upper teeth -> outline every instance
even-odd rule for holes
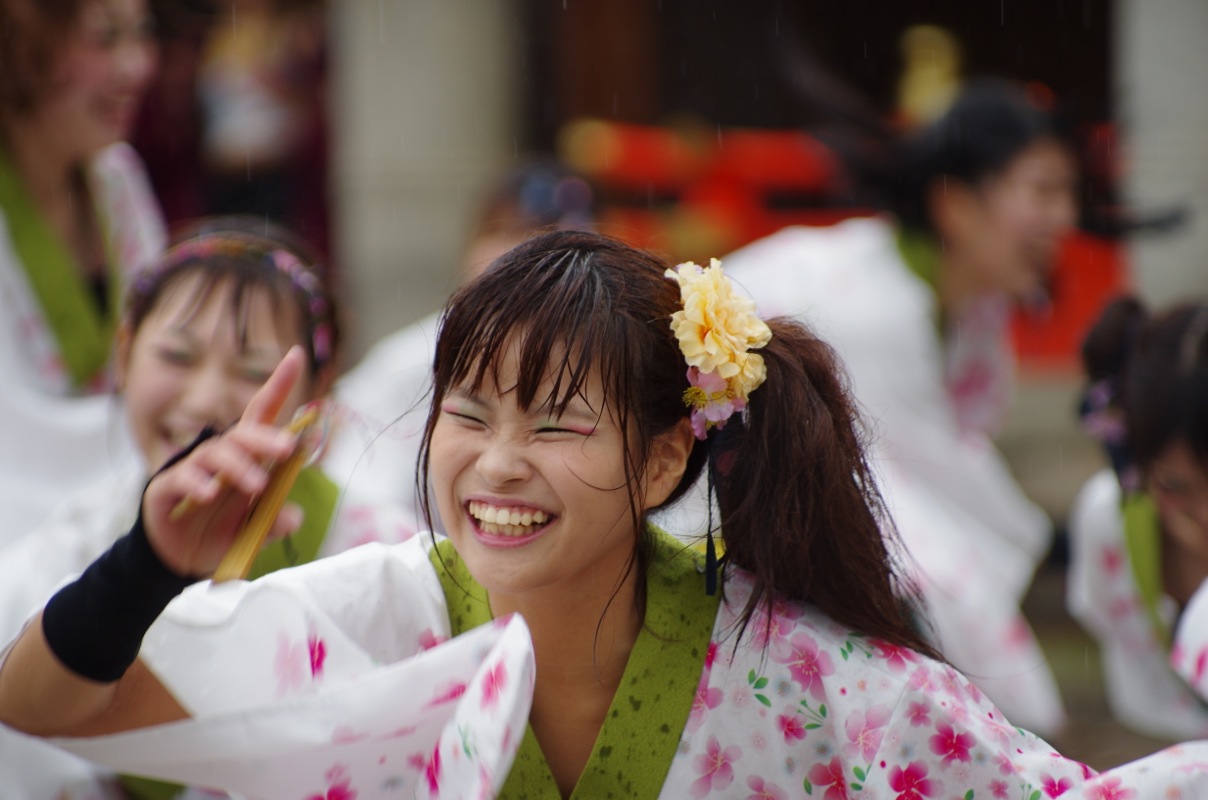
[[[478,501],[471,501],[468,505],[469,513],[478,520],[487,523],[504,526],[529,526],[535,523],[539,525],[543,524],[548,520],[548,516],[545,512],[535,509],[501,508]]]

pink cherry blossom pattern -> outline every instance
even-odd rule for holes
[[[686,728],[688,733],[693,733],[699,728],[709,711],[721,705],[724,699],[724,693],[722,689],[708,686],[709,674],[706,672],[696,690]]]
[[[481,710],[488,710],[497,705],[499,698],[507,685],[508,677],[506,666],[502,661],[489,669],[483,683],[483,690],[480,705]]]
[[[1115,776],[1103,778],[1089,788],[1085,795],[1093,800],[1131,800],[1137,796],[1136,791],[1122,785],[1122,778]]]
[[[941,724],[936,728],[937,732],[929,741],[932,752],[943,757],[942,764],[947,767],[953,760],[965,763],[970,763],[970,748],[976,744],[976,739],[970,734],[956,732],[950,725]]]
[[[806,633],[798,632],[789,639],[781,639],[773,643],[771,653],[773,661],[787,665],[792,679],[804,690],[809,692],[815,700],[825,700],[825,693],[822,678],[834,673],[833,661],[828,653],[820,651],[816,641]]]
[[[307,639],[310,666],[312,680],[318,680],[321,678],[327,653],[325,642],[316,634],[312,633]]]
[[[434,749],[430,758],[425,766],[424,773],[429,790],[434,795],[439,796],[440,787],[441,765],[441,758],[438,744]]]
[[[927,779],[928,770],[923,762],[913,761],[904,769],[895,765],[890,771],[888,777],[891,789],[898,793],[896,796],[897,800],[921,800],[935,795],[939,788],[934,781]]]
[[[754,776],[749,776],[747,780],[748,787],[752,790],[752,794],[748,795],[746,800],[787,800],[787,793],[775,784],[769,781],[765,781],[762,777]]]
[[[816,787],[827,787],[821,800],[848,800],[847,785],[842,764],[839,758],[835,757],[827,764],[815,764],[808,773],[808,780]]]
[[[845,724],[845,728],[849,741],[844,747],[844,752],[853,758],[861,757],[866,764],[871,762],[880,746],[884,731],[891,717],[891,711],[884,706],[875,706],[864,710],[856,710],[848,718]]]
[[[694,798],[703,798],[715,790],[724,790],[732,783],[734,776],[733,763],[741,757],[743,751],[739,746],[722,747],[715,736],[710,736],[704,753],[693,758],[693,767],[700,777],[691,784],[690,792]]]
[[[433,648],[447,640],[442,636],[438,636],[431,628],[427,628],[420,632],[418,639],[418,644],[422,652]]]
[[[922,701],[913,701],[908,705],[906,716],[912,727],[919,727],[932,724],[930,715],[931,709],[930,705],[926,702]]]
[[[351,785],[351,779],[347,772],[347,767],[341,764],[337,764],[325,773],[325,778],[329,788],[324,792],[307,795],[305,800],[356,800],[358,793]]]
[[[880,640],[872,640],[871,643],[880,657],[892,672],[899,673],[904,672],[910,664],[916,661],[916,655],[909,649]]]
[[[786,743],[791,744],[793,741],[806,739],[807,731],[799,714],[782,714],[777,717],[777,725],[783,736]]]
[[[437,693],[427,704],[425,708],[431,708],[454,701],[464,695],[468,688],[467,684],[463,682],[455,682],[448,685]]]
[[[1045,795],[1050,798],[1056,798],[1071,788],[1073,784],[1068,778],[1062,777],[1058,779],[1048,774],[1042,774],[1042,789]]]

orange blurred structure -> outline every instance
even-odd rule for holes
[[[674,260],[708,260],[789,225],[830,225],[847,218],[875,213],[875,209],[850,207],[839,202],[847,178],[832,151],[800,130],[726,129],[701,126],[657,127],[586,119],[568,125],[560,139],[560,156],[596,183],[601,192],[600,229],[637,245],[658,250]],[[1029,371],[1078,371],[1078,348],[1083,334],[1108,299],[1129,283],[1120,243],[1077,231],[1063,242],[1052,276],[1050,302],[1041,310],[1019,311],[1011,331],[1022,370]]]

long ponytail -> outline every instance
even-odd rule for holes
[[[751,395],[744,421],[713,433],[714,480],[727,561],[754,575],[754,590],[740,618],[744,628],[760,603],[776,597],[808,601],[837,621],[867,635],[938,657],[912,624],[910,595],[896,574],[886,536],[893,535],[892,525],[864,454],[866,438],[835,352],[800,324],[786,317],[767,321],[774,334],[762,353],[767,367],[767,380]]]

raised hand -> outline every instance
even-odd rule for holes
[[[305,351],[296,345],[287,353],[267,381],[252,398],[239,421],[221,435],[201,443],[190,454],[155,477],[144,494],[142,510],[145,532],[158,557],[172,570],[183,576],[205,577],[212,573],[235,537],[257,496],[265,489],[271,464],[288,456],[296,445],[296,436],[276,426],[281,409],[305,367]],[[286,505],[269,534],[274,538],[290,534],[301,522],[299,509]],[[186,511],[173,513],[184,502]]]

